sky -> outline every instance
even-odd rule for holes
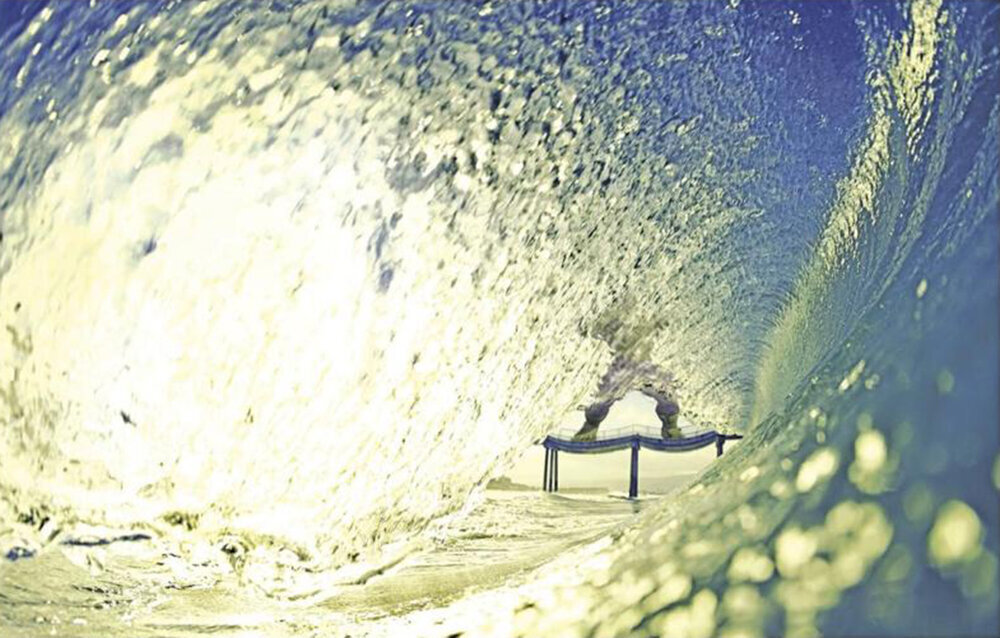
[[[623,450],[599,455],[576,455],[565,453],[559,455],[559,487],[606,487],[612,490],[627,491],[629,478],[630,450]],[[698,472],[715,459],[715,447],[713,445],[695,451],[675,453],[640,450],[640,490],[644,478],[653,479],[687,475]],[[601,428],[612,428],[630,425],[660,426],[654,411],[656,401],[638,392],[632,392],[612,407]],[[528,449],[507,475],[514,482],[541,487],[545,450],[538,444]],[[583,422],[582,411],[575,411],[565,415],[553,430],[580,426]],[[727,451],[738,445],[738,440],[727,443]]]

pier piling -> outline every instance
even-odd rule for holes
[[[558,450],[554,449],[552,450],[553,458],[553,463],[554,467],[552,475],[552,491],[557,492],[558,490]]]
[[[639,445],[638,440],[632,443],[631,452],[631,464],[629,490],[629,498],[637,498],[638,494],[638,473]]]
[[[548,491],[549,479],[549,469],[551,449],[546,446],[545,449],[545,453],[542,485],[543,491]]]

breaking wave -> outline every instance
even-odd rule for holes
[[[191,584],[227,572],[274,598],[316,600],[404,554],[435,519],[470,508],[481,488],[567,412],[588,401],[615,354],[654,363],[671,373],[684,414],[697,425],[745,430],[745,444],[602,551],[601,567],[511,621],[528,633],[571,627],[583,633],[789,632],[980,631],[997,620],[997,431],[997,10],[990,3],[644,3],[448,4],[239,3],[212,0],[198,3],[58,3],[21,9],[0,40],[0,238],[0,550],[27,557],[68,539],[143,536],[171,561],[164,579]],[[926,605],[936,616],[902,613]]]

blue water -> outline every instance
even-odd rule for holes
[[[613,354],[651,361],[674,375],[683,415],[697,425],[740,429],[747,438],[682,492],[652,504],[598,553],[602,560],[563,591],[483,611],[496,633],[595,635],[996,635],[1000,514],[998,286],[1000,124],[1000,9],[989,1],[730,2],[304,4],[215,2],[199,13],[192,4],[71,3],[0,4],[0,323],[10,326],[0,359],[0,452],[10,459],[0,481],[0,621],[26,632],[32,596],[60,598],[53,555],[66,539],[44,523],[106,525],[105,540],[149,533],[149,562],[170,555],[192,573],[200,569],[185,533],[204,544],[220,597],[245,602],[249,586],[280,600],[285,580],[330,569],[426,531],[429,521],[459,510],[563,414],[586,401]],[[136,299],[210,300],[206,331],[185,327],[192,367],[223,388],[219,400],[191,398],[193,419],[128,436],[85,420],[118,414],[121,395],[135,402],[140,425],[164,415],[160,395],[188,381],[134,361],[133,382],[103,369],[150,331],[119,344],[111,337],[152,320],[109,302],[123,289]],[[330,263],[310,251],[332,236],[356,237],[366,274],[352,304],[351,338],[308,341],[322,321],[300,330],[280,313],[226,314],[230,299],[258,303],[242,286],[254,263]],[[239,187],[278,210],[283,187],[303,196],[283,227],[237,207],[205,206],[200,215],[228,223],[200,228],[176,211],[156,209],[128,189],[161,162],[168,178],[182,181],[206,161],[208,147],[231,173],[268,152],[281,159]],[[129,126],[151,109],[155,88],[200,71],[168,144],[149,145]],[[317,175],[332,174],[336,158],[354,158],[358,182],[386,184],[376,196],[340,184],[332,190],[297,163],[273,186],[257,186],[305,155],[310,138],[321,141]],[[323,362],[346,359],[370,323],[373,346],[333,397],[301,393]],[[177,627],[201,615],[157,581],[137,578],[142,563],[108,561],[111,584],[174,601]],[[244,361],[238,348],[208,355],[238,325],[252,324],[293,344]],[[233,69],[254,54],[285,65],[281,80],[258,91]],[[165,532],[151,520],[180,503],[217,527]],[[300,569],[253,571],[284,546],[323,556]],[[255,360],[280,361],[273,385],[224,385]],[[95,324],[94,351],[64,347],[76,313]],[[109,275],[77,297],[72,268],[53,265],[70,258]],[[329,626],[328,609],[303,607],[290,633]],[[107,173],[63,158],[107,144]],[[158,514],[124,520],[107,503],[120,496]],[[225,419],[244,417],[243,393],[274,400],[231,431]],[[230,250],[220,229],[279,238]],[[213,233],[213,249],[186,258],[178,239]],[[16,566],[44,584],[28,596],[4,579]],[[73,379],[112,379],[79,393],[57,380],[62,363]],[[127,633],[111,607],[88,618],[92,624]],[[68,227],[96,233],[92,249],[69,240]],[[333,425],[296,425],[346,405]],[[168,265],[148,276],[138,245]],[[148,79],[136,61],[163,44]],[[184,465],[162,450],[184,447],[199,463]],[[533,528],[553,555],[579,544],[553,542]],[[138,470],[124,461],[139,448],[150,463]],[[76,436],[87,427],[102,442],[89,449]],[[329,289],[355,275],[316,276]],[[205,414],[220,420],[199,446]],[[138,477],[165,488],[130,492]],[[289,528],[259,522],[289,515]],[[235,537],[261,554],[243,557]],[[201,186],[226,179],[208,170]]]

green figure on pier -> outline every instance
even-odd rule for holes
[[[621,399],[628,391],[637,390],[656,401],[655,411],[661,423],[661,436],[665,439],[682,437],[678,426],[679,406],[670,389],[672,379],[670,375],[651,363],[638,363],[623,355],[617,355],[600,382],[598,388],[598,400],[586,407],[584,411],[584,424],[572,439],[578,441],[595,440],[600,425],[607,416],[612,405]]]

